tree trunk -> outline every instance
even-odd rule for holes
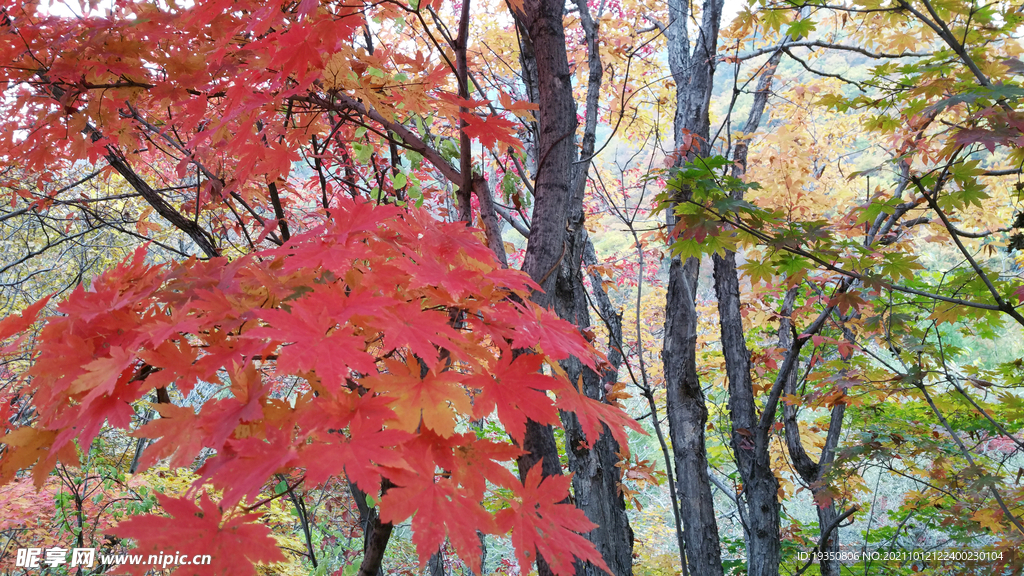
[[[566,448],[576,504],[597,527],[585,536],[594,544],[615,576],[630,576],[632,572],[633,533],[626,515],[625,502],[619,488],[621,473],[617,467],[619,447],[606,428],[599,438],[585,438],[577,418],[572,414],[563,414],[562,419],[566,432]],[[599,99],[603,73],[598,46],[598,28],[585,1],[578,1],[578,6],[588,50],[588,87],[581,153],[584,159],[579,163],[574,146],[571,161],[573,170],[565,238],[565,254],[559,265],[555,289],[555,309],[559,316],[582,329],[592,325],[581,267],[585,260],[596,258],[585,227],[583,205],[591,157],[594,153]],[[622,356],[613,354],[609,359],[611,368],[602,375],[586,368],[575,357],[561,364],[572,382],[582,382],[582,394],[602,402],[605,398],[605,385],[615,383]],[[621,346],[621,323],[609,325],[611,347]],[[577,574],[592,576],[603,573],[591,565],[577,565]],[[598,281],[594,286],[595,299],[611,304]],[[615,314],[606,308],[604,314]]]
[[[598,526],[586,536],[593,542],[615,576],[632,575],[633,533],[625,513],[625,502],[619,490],[620,471],[617,467],[619,446],[606,429],[599,438],[589,438],[589,446],[575,414],[563,413],[562,420],[566,431],[565,440],[570,469],[574,474],[572,482],[577,506]],[[587,299],[582,281],[580,265],[588,239],[582,225],[582,205],[574,204],[570,227],[573,231],[567,239],[567,256],[560,268],[555,294],[555,307],[559,315],[581,327],[591,325]],[[575,357],[561,363],[571,381],[576,382],[582,381],[582,392],[590,398],[604,400],[606,383],[615,381],[618,364],[613,363],[613,369],[602,376],[585,367]],[[603,573],[591,565],[577,566],[577,575],[595,576]]]
[[[691,257],[684,263],[677,257],[670,262],[664,343],[662,357],[667,388],[667,411],[676,469],[680,516],[682,520],[686,550],[680,552],[684,572],[702,576],[718,576],[723,574],[717,522],[715,517],[704,435],[708,412],[696,369],[697,320],[695,302],[699,262]],[[682,0],[669,0],[669,21],[664,28],[667,37],[669,66],[676,85],[676,110],[674,120],[674,135],[678,167],[684,159],[706,154],[709,135],[709,109],[719,26],[723,1],[709,0],[704,3],[702,21],[692,56],[688,30],[689,4]],[[666,219],[670,230],[674,227],[675,218],[671,210]],[[684,202],[687,194],[684,190],[674,201]]]
[[[537,118],[538,131],[536,144],[537,162],[535,169],[533,220],[522,269],[542,288],[531,296],[532,301],[544,307],[552,307],[558,270],[566,252],[566,228],[575,150],[574,137],[577,125],[576,106],[573,97],[562,17],[565,1],[551,0],[526,0],[522,11],[514,14],[521,32],[522,52],[524,56],[532,54],[533,58],[524,58],[524,69],[535,67],[535,78],[529,78],[528,88],[539,107]],[[523,448],[526,453],[517,462],[521,478],[534,466],[540,462],[544,476],[561,475],[557,446],[550,426],[528,421]],[[537,558],[539,576],[550,576],[550,568],[542,558]]]
[[[538,118],[537,165],[535,170],[533,219],[525,256],[523,268],[543,290],[534,293],[532,300],[543,307],[551,307],[558,267],[566,251],[565,236],[570,196],[570,188],[576,154],[574,138],[577,126],[576,105],[573,97],[562,18],[564,2],[557,0],[527,0],[524,5],[524,13],[515,15],[528,35],[522,41],[529,44],[536,62]]]
[[[832,462],[841,432],[842,424],[845,412],[845,404],[840,403],[834,407],[831,414],[829,430],[821,456],[818,463],[811,459],[804,448],[801,439],[796,407],[789,404],[783,404],[783,414],[787,446],[793,466],[804,483],[810,486],[814,497],[827,488],[821,482],[828,465]],[[839,576],[841,563],[833,559],[839,551],[839,541],[838,527],[834,527],[826,541],[821,544],[820,551],[824,553],[819,562],[820,576]],[[788,292],[784,301],[779,331],[779,346],[788,350],[793,344],[791,316],[795,302],[796,288]],[[819,529],[821,535],[834,524],[839,515],[834,502],[830,501],[825,507],[817,506]],[[797,371],[795,365],[784,385],[784,393],[791,396],[797,393]]]
[[[778,401],[766,403],[767,419],[759,418],[754,400],[753,385],[750,375],[750,355],[745,342],[740,311],[739,286],[734,252],[727,251],[724,257],[714,256],[715,281],[722,335],[722,344],[729,381],[729,406],[733,429],[731,443],[743,482],[743,492],[737,504],[745,507],[746,514],[748,574],[752,576],[778,575],[780,559],[780,511],[778,499],[778,483],[771,468],[769,449],[771,427],[762,424],[774,420]],[[781,46],[765,64],[743,132],[748,136],[758,129],[766,104],[775,70],[782,56]],[[733,155],[733,177],[743,179],[747,164],[748,140],[740,139]],[[788,381],[796,376],[792,366],[783,381]],[[741,198],[743,193],[733,193],[734,197]]]
[[[434,553],[430,558],[428,562],[428,571],[429,576],[446,576],[446,574],[442,552],[440,550]]]
[[[676,464],[678,507],[684,530],[685,551],[680,551],[681,559],[688,572],[698,576],[719,576],[723,574],[718,529],[713,503],[704,435],[708,414],[705,398],[696,371],[697,316],[694,304],[695,284],[699,263],[690,258],[684,266],[677,257],[671,261],[667,306],[663,358],[665,377],[668,386],[667,409],[673,454]]]
[[[732,425],[731,444],[743,483],[741,499],[746,508],[746,520],[749,536],[749,547],[747,551],[747,575],[752,576],[773,576],[778,574],[780,558],[778,483],[772,471],[769,453],[769,429],[761,428],[756,408],[750,371],[750,354],[745,342],[740,308],[739,285],[734,253],[728,250],[724,257],[714,256],[714,275],[721,329],[721,342],[729,383],[729,408]]]
[[[382,562],[393,528],[392,523],[382,523],[375,507],[370,507],[366,501],[367,494],[350,481],[349,487],[360,514],[360,520],[364,533],[364,555],[357,576],[383,576]],[[381,489],[382,495],[394,485],[386,478],[382,480]]]

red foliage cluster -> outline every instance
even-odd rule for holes
[[[558,425],[557,408],[575,411],[593,439],[606,422],[624,445],[623,425],[636,425],[614,408],[583,397],[561,372],[556,362],[572,354],[594,367],[601,359],[573,326],[527,300],[534,285],[525,274],[500,268],[491,253],[463,224],[443,224],[424,212],[344,200],[328,225],[293,238],[285,246],[236,259],[193,260],[168,266],[147,264],[144,250],[72,294],[45,323],[28,376],[39,418],[33,426],[17,429],[2,440],[10,447],[0,464],[0,479],[10,481],[18,470],[35,463],[36,479],[43,479],[57,461],[74,462],[74,439],[86,447],[104,424],[129,430],[134,414],[133,404],[157,388],[173,385],[186,397],[199,381],[222,385],[211,400],[191,405],[153,404],[162,417],[133,432],[136,436],[161,438],[143,456],[144,466],[169,457],[172,466],[189,466],[206,447],[217,452],[200,469],[201,481],[222,490],[221,510],[255,498],[275,473],[301,468],[311,485],[342,474],[373,495],[386,477],[394,486],[381,500],[381,518],[397,522],[411,516],[415,542],[424,561],[447,537],[475,571],[479,569],[479,531],[511,534],[525,562],[539,549],[559,573],[571,572],[572,555],[603,566],[592,546],[573,532],[592,528],[582,513],[565,503],[567,481],[530,475],[521,483],[506,465],[518,455],[526,420]],[[481,438],[466,423],[496,413],[512,441]],[[182,539],[213,537],[218,519],[173,524]],[[129,521],[122,532],[149,546],[148,538],[166,538],[166,529],[134,533],[131,528],[162,525],[155,519]],[[482,506],[486,491],[497,486],[514,495],[507,507],[493,514]],[[22,328],[38,308],[25,317],[5,319],[0,334]],[[264,534],[245,543],[273,548],[274,542]],[[269,552],[246,554],[255,561],[275,556]]]

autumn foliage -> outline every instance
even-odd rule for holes
[[[871,550],[956,546],[1006,553],[989,572],[1021,570],[1024,535],[1024,337],[1024,48],[1018,40],[1024,9],[1004,0],[751,0],[728,22],[732,3],[661,0],[279,0],[0,2],[0,418],[0,545],[43,545],[212,555],[212,573],[359,576],[412,571],[591,576],[842,574],[854,565],[827,559],[849,545]],[[909,564],[884,570],[947,575],[946,566]],[[822,552],[804,565],[794,552]],[[865,575],[881,569],[862,559]]]
[[[380,500],[382,519],[397,522],[412,517],[414,540],[424,562],[448,537],[465,560],[479,570],[479,532],[511,535],[524,562],[540,549],[558,573],[569,573],[573,556],[603,565],[589,543],[571,531],[588,531],[592,524],[565,500],[567,484],[530,472],[522,483],[506,466],[519,455],[526,420],[558,425],[558,408],[575,411],[592,437],[606,423],[618,435],[633,423],[618,410],[581,396],[556,363],[572,354],[595,366],[602,359],[572,326],[527,300],[534,285],[523,273],[500,268],[491,253],[463,223],[443,224],[421,211],[342,200],[326,225],[297,236],[281,247],[238,258],[150,265],[143,251],[73,293],[46,322],[29,372],[40,419],[31,427],[16,428],[3,438],[9,449],[1,464],[4,481],[31,464],[40,483],[57,463],[77,464],[74,440],[88,446],[103,424],[130,429],[133,403],[172,383],[186,397],[197,380],[221,383],[221,392],[200,407],[153,404],[161,417],[133,432],[138,437],[160,438],[143,456],[144,465],[169,457],[171,466],[188,466],[205,448],[217,451],[201,468],[197,487],[208,483],[224,494],[216,504],[204,495],[202,521],[175,522],[139,517],[120,524],[117,533],[138,539],[140,549],[170,541],[205,541],[223,562],[238,562],[222,553],[242,551],[250,562],[279,560],[280,554],[265,528],[244,525],[259,515],[230,516],[222,526],[215,512],[253,501],[275,473],[301,468],[307,483],[315,485],[342,474],[372,495],[386,478],[392,486]],[[495,413],[512,439],[503,442],[479,438],[468,422]],[[191,517],[192,501],[163,498],[162,507],[173,516]],[[502,489],[508,504],[493,514],[481,504],[494,488]],[[7,337],[25,324],[23,317],[11,317],[0,328]]]

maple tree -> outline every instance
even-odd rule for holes
[[[51,513],[83,545],[87,528],[147,551],[184,541],[216,558],[213,571],[247,573],[297,547],[309,567],[375,576],[406,541],[420,566],[440,576],[456,561],[483,573],[489,535],[503,535],[519,570],[542,574],[655,573],[668,565],[687,574],[840,573],[841,561],[794,562],[793,549],[839,552],[841,542],[905,547],[913,522],[953,543],[1013,551],[1024,537],[1019,483],[1020,417],[1020,232],[1019,7],[1006,2],[752,2],[727,23],[725,2],[565,1],[336,3],[231,1],[185,5],[139,2],[57,8],[37,2],[5,4],[0,24],[4,122],[0,129],[3,242],[20,256],[0,270],[12,295],[4,307],[0,477],[24,504],[29,470],[37,487],[64,486]],[[673,533],[654,555],[639,511],[662,489]],[[898,505],[884,511],[866,483],[884,476],[907,480]],[[187,473],[191,487],[141,495],[138,482],[157,483],[164,466]],[[104,498],[134,503],[112,519],[85,502],[100,477]],[[285,545],[279,509],[288,503],[297,519]],[[1021,559],[1010,554],[995,569],[1015,570]],[[899,568],[942,572],[933,564]],[[26,543],[41,534],[24,524]]]
[[[147,450],[142,466],[168,456],[172,466],[188,465],[204,447],[219,453],[200,469],[201,479],[224,492],[218,506],[229,508],[258,493],[276,471],[294,466],[305,468],[305,480],[316,485],[341,472],[366,492],[376,492],[383,476],[392,484],[381,500],[381,517],[386,523],[412,516],[417,545],[424,560],[448,537],[472,566],[478,531],[512,532],[524,558],[564,538],[559,531],[592,526],[570,514],[563,524],[554,520],[564,492],[534,480],[521,485],[501,463],[521,453],[517,448],[455,431],[459,418],[480,418],[496,409],[514,441],[522,442],[526,419],[546,424],[557,421],[556,405],[576,412],[588,434],[597,435],[601,421],[618,430],[629,421],[579,394],[563,376],[541,374],[538,369],[572,353],[590,362],[597,361],[577,331],[545,311],[525,303],[532,285],[524,276],[499,268],[493,255],[461,225],[440,225],[427,215],[345,200],[335,207],[336,224],[293,237],[284,247],[227,262],[191,260],[166,269],[145,264],[141,248],[133,259],[96,278],[89,292],[78,288],[46,323],[32,370],[38,418],[34,426],[14,429],[5,438],[4,478],[33,463],[39,482],[56,463],[76,464],[73,439],[89,444],[104,423],[127,428],[131,423],[131,403],[153,390],[173,384],[185,396],[196,382],[224,379],[231,396],[205,403],[197,414],[192,407],[154,404],[161,417],[135,431],[136,436],[161,438]],[[496,520],[480,506],[489,482],[530,502],[539,486],[558,496],[537,510],[524,504],[520,510],[536,521],[503,511]],[[247,516],[226,521],[220,550],[274,545],[266,534],[240,525]],[[145,529],[157,530],[160,521],[141,519],[120,524],[117,532],[146,542]],[[220,520],[206,517],[193,525],[172,524],[179,538],[206,538],[202,532]],[[3,336],[22,330],[37,308],[5,321]],[[598,565],[604,563],[587,548],[576,545],[565,550]],[[187,513],[192,504],[164,500],[161,505],[173,515]],[[445,265],[421,252],[425,246],[451,257]],[[251,560],[278,560],[281,555],[254,551]],[[464,315],[462,329],[451,327],[451,314]],[[557,570],[564,573],[566,560],[554,555]],[[436,468],[452,471],[450,477],[436,478]],[[381,286],[393,286],[397,293],[382,292]]]

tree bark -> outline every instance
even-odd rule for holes
[[[769,451],[770,429],[761,428],[754,400],[753,385],[750,372],[750,354],[745,342],[740,306],[739,285],[734,252],[727,251],[724,257],[714,256],[714,275],[721,331],[721,343],[729,384],[729,407],[732,426],[731,444],[743,483],[741,499],[746,508],[746,520],[749,536],[749,547],[747,551],[747,575],[752,576],[773,576],[778,574],[780,558],[778,483],[772,471]]]
[[[472,181],[472,191],[478,198],[480,209],[480,222],[485,234],[488,246],[496,256],[502,268],[508,268],[507,258],[501,234],[500,226],[494,206],[492,194],[486,180],[482,177],[474,177]]]
[[[572,96],[562,17],[563,3],[556,0],[528,0],[522,12],[514,13],[521,36],[524,69],[532,67],[527,84],[531,97],[539,106],[537,117],[538,131],[536,146],[538,157],[535,171],[533,220],[522,269],[542,288],[532,294],[532,300],[543,307],[552,306],[556,272],[565,252],[565,232],[573,150],[573,136],[577,125],[575,103]],[[550,426],[528,420],[523,446],[524,454],[517,462],[521,478],[539,462],[544,476],[561,475],[557,446]],[[547,564],[539,558],[538,569],[540,576],[551,574]]]
[[[535,171],[533,220],[524,260],[523,268],[540,286],[543,292],[535,292],[531,300],[542,306],[551,307],[557,270],[566,250],[565,239],[571,180],[574,170],[575,149],[574,136],[577,128],[576,105],[573,97],[562,18],[564,2],[557,0],[529,0],[524,3],[524,12],[515,15],[526,35],[522,40],[531,47],[536,64],[536,78],[538,113],[537,165]]]
[[[557,270],[566,252],[565,236],[574,150],[573,139],[577,124],[575,103],[572,94],[562,19],[563,3],[556,0],[531,0],[525,3],[523,12],[515,14],[521,35],[524,69],[530,69],[529,92],[539,106],[537,117],[538,131],[536,146],[537,158],[535,170],[533,219],[522,268],[542,289],[533,293],[532,300],[544,308],[552,306]],[[526,453],[517,462],[521,478],[534,466],[541,463],[543,476],[561,475],[557,446],[550,426],[528,421],[523,448]],[[547,564],[538,560],[539,576],[547,576]]]
[[[834,458],[835,451],[840,437],[845,410],[845,404],[839,403],[833,409],[830,416],[830,423],[825,445],[818,462],[811,459],[804,448],[795,406],[783,403],[783,410],[786,444],[795,469],[803,482],[809,485],[816,502],[818,494],[827,488],[822,483],[824,474]],[[819,548],[824,554],[819,561],[820,576],[839,576],[841,563],[833,559],[839,551],[840,538],[836,526]],[[790,349],[794,344],[792,334],[793,326],[791,318],[797,289],[793,288],[788,292],[784,301],[779,331],[779,344],[784,349]],[[820,533],[824,534],[829,526],[833,526],[839,515],[834,500],[823,506],[817,505],[817,513]],[[795,365],[785,382],[784,392],[787,396],[797,394],[798,372]]]
[[[576,504],[597,527],[586,536],[602,555],[614,576],[632,575],[633,532],[625,513],[625,502],[618,486],[621,479],[620,471],[617,467],[619,446],[606,428],[599,438],[586,439],[575,414],[563,413],[562,420],[566,432],[565,439]],[[563,262],[556,285],[555,306],[559,315],[581,327],[590,326],[590,318],[587,297],[584,291],[580,266],[587,248],[593,249],[582,226],[582,204],[574,205],[570,226],[574,231],[567,239],[569,257]],[[612,368],[601,375],[585,367],[575,357],[561,363],[571,381],[582,382],[582,392],[590,398],[603,401],[605,397],[605,384],[614,382],[621,359],[621,355],[611,358]],[[595,576],[603,573],[590,564],[577,565],[577,575]],[[611,341],[621,342],[621,326],[618,334],[610,334]]]
[[[517,15],[522,45],[521,58],[529,96],[539,105],[534,168],[534,211],[523,269],[544,289],[533,294],[534,301],[557,312],[563,318],[582,328],[591,325],[580,267],[587,243],[582,204],[591,153],[594,148],[598,98],[602,72],[596,46],[596,27],[586,11],[589,27],[585,30],[591,50],[587,113],[583,142],[584,162],[579,164],[575,145],[577,124],[576,105],[573,99],[562,19],[564,2],[549,0],[526,2],[525,12]],[[573,483],[577,506],[599,527],[587,534],[616,576],[631,574],[633,534],[626,517],[624,500],[618,490],[617,445],[607,431],[587,446],[575,415],[563,414],[570,468],[574,473]],[[524,449],[530,452],[519,461],[521,475],[540,460],[544,475],[561,474],[551,428],[528,422]],[[577,358],[562,363],[573,383],[582,378],[584,394],[599,400],[604,398],[603,376],[584,368]],[[577,564],[577,574],[597,574],[595,566]],[[537,571],[544,576],[550,568],[539,558]]]
[[[469,224],[472,220],[471,198],[473,185],[471,146],[470,136],[466,131],[468,124],[465,117],[470,111],[464,106],[460,106],[459,110],[460,114],[460,172],[463,180],[453,183],[459,187],[456,191],[458,207],[459,220]],[[454,47],[456,54],[456,62],[459,97],[468,101],[469,95],[467,57],[470,10],[470,0],[463,0],[459,24],[458,35],[454,43]]]
[[[675,257],[670,264],[663,357],[665,377],[668,388],[667,411],[673,455],[676,464],[678,507],[684,530],[683,537],[686,549],[680,552],[684,567],[689,573],[700,576],[719,576],[723,574],[717,522],[715,515],[706,454],[705,434],[708,412],[696,369],[697,316],[694,301],[698,262],[691,258],[685,265]]]
[[[744,486],[737,504],[744,507],[747,533],[747,573],[751,576],[777,576],[781,559],[780,536],[780,511],[778,499],[778,483],[771,468],[769,449],[771,427],[762,423],[773,422],[778,400],[770,401],[765,405],[766,418],[760,418],[754,401],[753,384],[750,373],[750,354],[745,342],[740,306],[739,283],[734,251],[726,251],[725,256],[713,256],[715,286],[718,302],[722,347],[729,383],[729,407],[732,426],[731,444]],[[744,132],[749,135],[756,130],[763,114],[774,73],[782,54],[781,49],[770,57],[760,78]],[[741,179],[745,174],[748,147],[746,140],[741,140],[734,153],[733,176]],[[791,364],[784,379],[795,374]],[[733,197],[742,198],[742,192],[734,192]]]
[[[366,493],[350,481],[349,487],[360,514],[360,520],[364,533],[364,555],[357,576],[383,576],[382,562],[393,528],[392,523],[382,523],[375,507],[370,507],[366,501]],[[394,486],[390,481],[384,478],[381,485],[381,496]]]
[[[442,552],[440,550],[434,553],[430,558],[428,562],[428,572],[429,576],[446,576],[446,574]]]
[[[566,448],[576,504],[597,527],[585,536],[596,546],[614,576],[630,576],[632,572],[633,533],[626,515],[625,501],[619,487],[621,472],[617,466],[620,447],[606,428],[599,438],[586,439],[575,415],[563,414],[562,419],[566,434]],[[598,28],[585,1],[577,1],[588,52],[588,85],[581,152],[583,157],[579,162],[574,147],[570,163],[574,167],[565,236],[565,255],[560,263],[555,288],[555,309],[559,316],[584,329],[591,325],[588,300],[583,282],[582,265],[588,258],[597,259],[584,224],[583,203],[591,160],[595,148],[599,98],[603,72],[598,45]],[[615,383],[622,357],[613,355],[609,359],[611,367],[602,374],[595,373],[573,358],[562,364],[572,382],[582,382],[582,393],[595,400],[605,401],[605,385]],[[611,324],[612,331],[609,335],[611,346],[621,348],[621,323]],[[577,575],[595,576],[602,572],[590,564],[582,565],[577,563]],[[599,281],[592,286],[597,299],[611,305]]]
[[[680,516],[683,524],[685,549],[680,551],[684,572],[702,576],[719,576],[723,574],[717,522],[714,511],[704,435],[708,415],[705,398],[696,370],[697,319],[695,305],[699,261],[691,257],[684,263],[676,256],[670,263],[664,340],[662,357],[667,388],[667,411],[676,469]],[[680,165],[684,159],[706,154],[708,148],[710,96],[715,67],[718,32],[723,2],[719,0],[704,1],[702,21],[692,55],[688,30],[689,4],[682,0],[669,0],[669,21],[664,29],[668,42],[668,61],[676,88],[676,109],[673,128],[677,156],[675,164]],[[671,210],[666,218],[669,229],[675,226],[675,214]],[[687,192],[682,190],[675,202],[686,201]]]

